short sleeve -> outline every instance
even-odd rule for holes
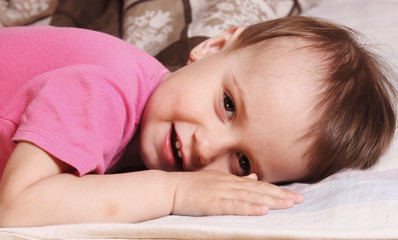
[[[30,81],[28,86],[23,89],[20,94],[25,94],[26,108],[20,119],[20,123],[12,141],[26,141],[31,142],[62,161],[76,168],[79,175],[83,175],[87,173],[104,173],[109,166],[120,157],[129,140],[133,134],[135,114],[132,101],[134,97],[128,96],[133,93],[130,86],[123,86],[119,83],[127,81],[117,81],[117,75],[114,75],[105,68],[92,65],[76,65],[58,69],[41,75]]]

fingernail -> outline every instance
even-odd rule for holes
[[[304,196],[303,195],[299,193],[295,193],[294,197],[296,201],[300,201],[300,202],[304,200]]]
[[[261,206],[258,208],[259,214],[259,215],[263,215],[268,213],[269,209],[269,207],[267,206]]]
[[[288,206],[289,204],[289,206],[294,204],[294,200],[289,198],[285,198],[287,199],[284,199],[284,201]]]

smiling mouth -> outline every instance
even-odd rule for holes
[[[171,144],[173,155],[179,168],[182,169],[183,169],[183,160],[182,156],[181,145],[176,132],[174,124],[172,125],[171,138]]]

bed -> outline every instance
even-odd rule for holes
[[[299,14],[326,18],[359,30],[367,36],[375,51],[382,55],[398,72],[398,0],[305,0],[301,1],[285,0],[243,0],[239,1],[219,0],[161,0],[145,1],[127,0],[65,1],[43,0],[7,1],[1,0],[0,5],[0,16],[3,26],[38,24],[83,27],[109,33],[137,45],[156,57],[172,70],[184,65],[190,48],[208,36],[215,34],[224,28],[240,23],[249,24],[283,16]],[[0,239],[284,239],[398,239],[398,131],[390,148],[377,165],[366,171],[348,170],[331,176],[316,184],[295,183],[285,187],[304,193],[305,202],[291,209],[272,211],[267,215],[257,217],[235,216],[210,216],[204,217],[170,216],[135,224],[110,223],[106,224],[83,224],[48,226],[29,228],[0,228]],[[96,13],[87,14],[87,8]]]

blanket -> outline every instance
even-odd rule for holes
[[[302,239],[359,239],[398,239],[398,132],[396,132],[394,141],[388,151],[377,165],[366,171],[354,170],[347,170],[331,176],[316,184],[295,183],[284,187],[304,193],[305,201],[291,209],[270,211],[268,215],[255,217],[241,216],[210,216],[204,217],[170,216],[135,224],[122,224],[118,223],[104,224],[82,224],[36,227],[32,228],[0,228],[0,239],[175,239],[281,239],[285,240]],[[222,0],[154,0],[150,1],[134,0],[119,1],[97,0],[98,6],[89,5],[93,10],[84,9],[83,5],[90,2],[69,0],[55,6],[46,4],[52,0],[0,0],[0,18],[3,25],[8,26],[20,11],[29,9],[29,4],[41,2],[35,9],[39,17],[18,24],[80,24],[73,26],[90,28],[109,33],[137,45],[142,41],[141,48],[146,49],[159,59],[171,69],[175,69],[185,64],[190,48],[202,39],[210,36],[221,29],[244,21],[248,24],[277,17],[299,14],[326,18],[359,30],[367,36],[372,48],[386,60],[394,70],[398,71],[398,26],[398,0],[335,0],[331,1],[243,0],[234,1]],[[71,6],[69,15],[66,5],[71,3],[79,5]],[[19,17],[28,19],[29,14],[21,14]],[[72,13],[81,6],[81,13]],[[66,20],[70,14],[75,20]],[[148,39],[157,40],[147,44]],[[113,22],[114,18],[118,18],[119,22]],[[16,3],[24,2],[23,6]],[[108,28],[108,23],[114,25]],[[87,13],[93,11],[97,13]]]

